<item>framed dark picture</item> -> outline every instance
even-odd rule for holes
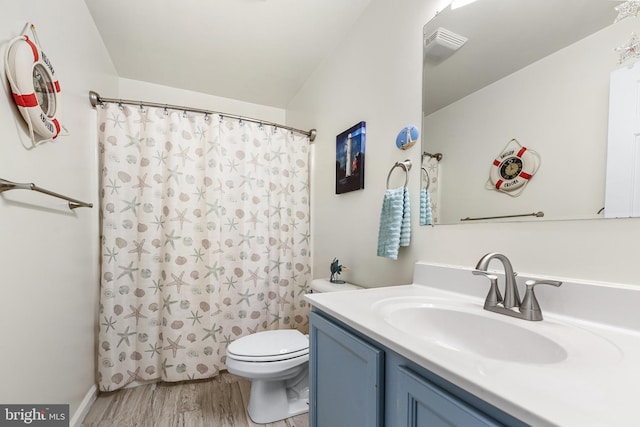
[[[357,124],[336,136],[336,194],[340,194],[364,188],[365,144],[366,134],[366,124],[364,121]]]

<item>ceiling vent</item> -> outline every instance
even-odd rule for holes
[[[424,53],[427,58],[439,60],[443,60],[451,55],[466,43],[467,38],[440,27],[429,35],[425,35],[424,48]]]

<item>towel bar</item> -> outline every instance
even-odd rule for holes
[[[544,213],[542,211],[538,211],[540,212],[522,214],[506,215],[497,216],[483,217],[471,217],[461,218],[460,221],[473,221],[477,220],[500,219],[508,218],[525,217],[529,216],[540,217],[544,217]]]
[[[16,189],[32,190],[35,191],[68,201],[68,206],[71,210],[75,209],[79,207],[86,207],[93,208],[93,203],[87,203],[53,192],[39,187],[32,183],[16,183],[0,178],[0,193]]]

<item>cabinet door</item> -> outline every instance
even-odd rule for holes
[[[384,352],[352,334],[319,314],[312,312],[310,318],[310,427],[374,427],[383,425]]]
[[[397,427],[405,426],[409,427],[426,426],[432,427],[449,426],[463,426],[467,427],[482,426],[499,426],[503,425],[485,414],[470,406],[444,390],[408,369],[400,366],[398,370],[398,416],[396,422]]]

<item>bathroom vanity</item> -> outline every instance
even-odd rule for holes
[[[312,426],[415,426],[440,425],[444,420],[453,425],[475,426],[508,425],[563,426],[638,425],[635,400],[640,390],[640,316],[634,315],[640,299],[640,289],[624,285],[581,283],[565,279],[561,288],[540,289],[538,297],[544,316],[543,321],[527,321],[483,310],[484,297],[488,289],[487,279],[472,275],[470,268],[416,263],[414,284],[307,296],[313,308],[310,319],[310,421]],[[520,273],[517,279],[521,286],[530,276]]]
[[[310,418],[312,426],[430,426],[444,418],[454,425],[475,426],[526,425],[521,422],[428,371],[378,342],[371,340],[339,321],[319,311],[311,313],[311,331],[310,335],[311,357],[310,375],[312,379]]]

